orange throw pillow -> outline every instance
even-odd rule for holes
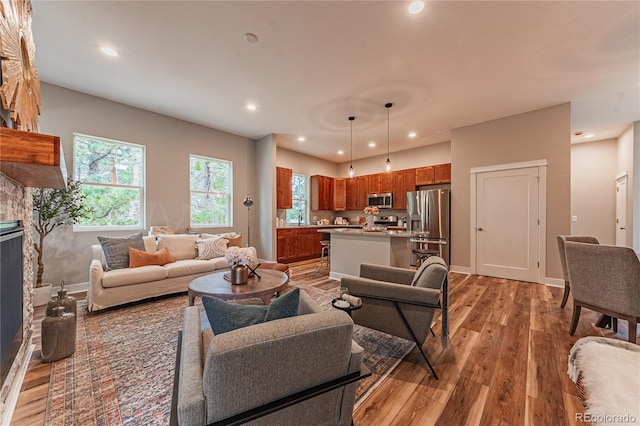
[[[132,268],[150,265],[162,265],[175,262],[173,258],[170,254],[167,248],[163,248],[155,253],[149,253],[145,251],[136,249],[129,247],[129,256],[130,258],[129,267]]]
[[[224,237],[229,240],[227,246],[230,247],[234,246],[241,247],[242,247],[242,236],[241,234],[234,238]]]

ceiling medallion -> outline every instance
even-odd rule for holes
[[[31,29],[32,9],[30,0],[0,0],[0,56],[2,84],[0,88],[0,97],[3,107],[11,111],[11,119],[16,123],[18,129],[29,131],[38,131],[38,117],[40,113],[40,84],[35,63],[35,47]]]

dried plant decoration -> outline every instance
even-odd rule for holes
[[[0,88],[0,97],[3,107],[11,111],[11,118],[17,125],[18,129],[29,131],[38,131],[38,117],[40,113],[40,84],[35,63],[35,46],[31,29],[32,15],[32,9],[30,0],[0,0],[0,53],[2,76],[2,84]]]

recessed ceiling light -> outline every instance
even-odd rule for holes
[[[412,14],[417,14],[421,12],[423,10],[424,6],[424,2],[422,1],[415,1],[413,2],[412,2],[408,9],[409,13]]]
[[[257,106],[254,104],[248,104],[246,107],[246,109],[253,111],[257,109]]]
[[[305,137],[301,136],[296,139],[300,142],[304,142],[306,140]]]
[[[596,135],[592,134],[586,134],[585,133],[584,138],[592,138]]]
[[[344,151],[343,150],[339,150],[338,153],[338,155],[343,155],[344,153]]]
[[[248,43],[253,44],[257,43],[259,40],[258,36],[256,34],[247,32],[243,36],[244,40]]]
[[[415,138],[417,134],[415,133],[417,132],[410,132],[408,135],[409,138]]]
[[[371,148],[373,148],[377,145],[376,144],[375,142],[371,142],[367,145]]]
[[[117,51],[112,48],[108,47],[101,47],[100,49],[104,54],[109,56],[114,57],[118,56],[118,55]]]

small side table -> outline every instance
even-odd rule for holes
[[[352,312],[361,308],[362,306],[363,305],[357,306],[350,305],[347,307],[338,306],[335,304],[337,301],[341,301],[344,299],[338,298],[332,300],[331,304],[332,304],[333,308],[347,312],[350,317],[352,316]]]

